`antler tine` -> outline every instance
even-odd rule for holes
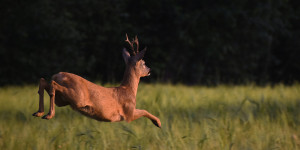
[[[139,44],[137,36],[135,36],[134,42],[136,45],[136,53],[139,53]]]
[[[134,50],[133,40],[131,43],[129,39],[128,40],[127,32],[126,34],[126,40],[124,41],[128,42],[133,52],[133,55],[136,55],[136,52]]]

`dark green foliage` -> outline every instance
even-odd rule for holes
[[[152,71],[151,80],[178,82],[193,84],[207,84],[255,82],[261,84],[269,82],[273,83],[280,82],[291,83],[300,79],[300,42],[300,6],[296,0],[252,1],[210,1],[206,0],[198,1],[167,0],[159,1],[142,0],[108,1],[89,0],[59,1],[54,0],[26,1],[14,1],[2,0],[0,7],[0,84],[16,84],[32,82],[37,82],[40,77],[50,78],[52,74],[62,71],[72,72],[93,80],[100,80],[106,82],[120,81],[123,75],[124,63],[121,54],[122,48],[128,46],[124,41],[126,32],[131,37],[138,35],[142,48],[147,46],[148,50],[145,59]]]

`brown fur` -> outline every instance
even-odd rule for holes
[[[51,119],[55,114],[55,104],[59,107],[70,105],[73,109],[78,111],[84,115],[100,121],[113,122],[124,121],[130,122],[144,116],[150,119],[156,127],[161,127],[161,123],[159,119],[145,110],[136,109],[136,98],[137,90],[140,78],[149,75],[150,69],[145,64],[142,58],[145,53],[145,49],[136,55],[131,57],[125,48],[123,51],[123,56],[126,63],[126,68],[122,82],[119,87],[108,88],[97,85],[81,77],[71,73],[63,72],[53,75],[49,85],[43,78],[40,79],[39,90],[39,110],[32,115],[40,118],[44,113],[44,90],[46,90],[50,97],[50,109],[48,114],[42,117],[45,119]]]

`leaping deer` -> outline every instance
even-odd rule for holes
[[[139,43],[137,37],[136,37],[130,42],[126,33],[126,41],[130,46],[133,52],[133,56],[124,48],[122,53],[126,66],[124,76],[120,86],[116,87],[108,88],[97,85],[81,77],[71,73],[63,72],[53,75],[50,84],[43,78],[40,79],[38,92],[39,96],[39,108],[37,112],[32,115],[40,118],[44,113],[44,90],[46,90],[50,97],[50,109],[48,114],[42,117],[44,119],[50,119],[54,117],[55,113],[55,104],[59,107],[70,105],[73,109],[78,111],[84,115],[100,121],[111,122],[117,122],[125,120],[125,121],[130,122],[144,116],[150,119],[156,127],[161,127],[161,123],[159,119],[145,110],[136,109],[136,96],[139,82],[141,77],[150,76],[150,68],[147,67],[144,60],[142,60],[146,51],[146,48],[139,52]],[[136,44],[136,51],[134,48],[134,44]]]

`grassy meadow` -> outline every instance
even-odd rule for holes
[[[161,119],[162,124],[162,128],[160,129],[153,125],[151,121],[146,118],[141,118],[130,123],[123,122],[113,123],[99,122],[86,117],[73,110],[69,107],[56,107],[56,116],[50,120],[44,120],[30,115],[38,110],[38,102],[37,85],[31,86],[14,86],[0,87],[0,150],[21,149],[46,150],[53,149],[110,149],[114,150],[131,149],[144,149],[163,150],[167,149],[192,150],[214,150],[218,149],[223,150],[295,150],[300,149],[300,84],[296,84],[292,86],[277,85],[273,87],[269,86],[261,87],[253,85],[241,86],[235,86],[223,85],[215,87],[194,86],[159,84],[140,84],[137,97],[137,108],[144,109],[157,116]],[[49,96],[45,94],[45,111],[47,114],[49,107]]]

